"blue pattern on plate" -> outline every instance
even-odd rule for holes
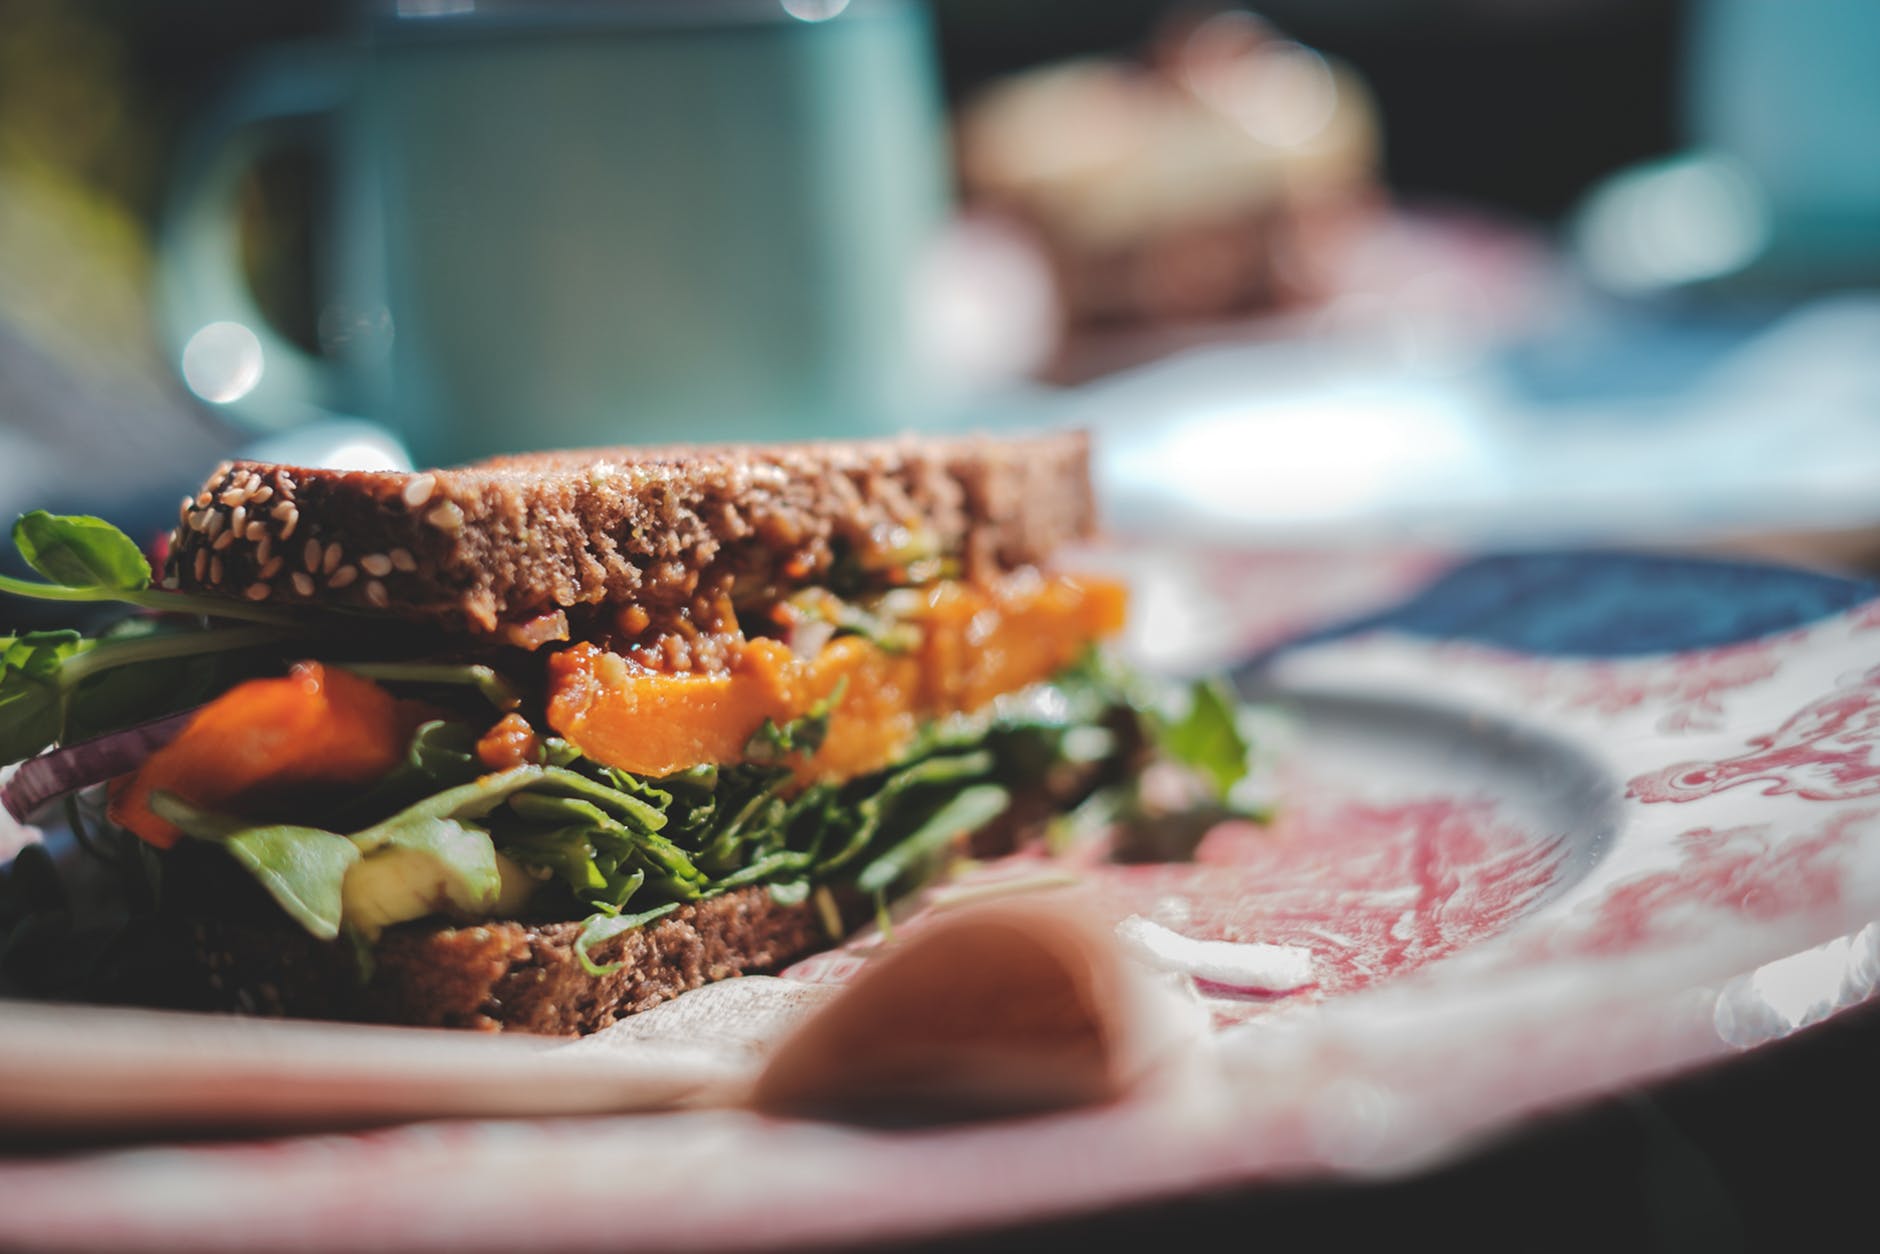
[[[1468,640],[1532,654],[1615,657],[1687,650],[1742,642],[1790,630],[1836,614],[1880,594],[1875,584],[1776,565],[1618,552],[1582,551],[1487,556],[1466,562],[1437,578],[1420,593],[1389,611],[1315,631],[1286,648],[1384,628],[1424,638]]]

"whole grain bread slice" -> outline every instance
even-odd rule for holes
[[[363,983],[350,949],[317,940],[298,930],[205,920],[192,925],[197,972],[207,987],[189,990],[183,1001],[259,1014],[556,1035],[585,1035],[706,983],[746,974],[770,972],[834,942],[812,904],[781,905],[761,886],[684,906],[664,918],[597,944],[589,957],[611,973],[590,976],[576,954],[581,922],[531,924],[497,921],[458,926],[431,921],[388,929],[375,948],[371,977]]]
[[[924,437],[785,445],[622,448],[521,455],[419,473],[345,472],[252,462],[225,462],[182,507],[164,575],[166,586],[254,600],[366,609],[486,634],[561,610],[594,605],[640,605],[655,614],[695,604],[701,596],[816,586],[837,577],[867,586],[894,583],[912,565],[952,564],[970,579],[1042,561],[1062,544],[1089,535],[1095,520],[1086,435],[1070,431],[1009,437]]]

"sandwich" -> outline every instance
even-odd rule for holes
[[[0,590],[46,600],[126,603],[137,611],[92,631],[36,631],[0,638],[0,761],[17,762],[0,795],[19,820],[61,805],[75,836],[118,885],[111,909],[89,915],[38,848],[20,854],[0,891],[0,968],[16,991],[71,995],[73,967],[86,968],[84,995],[266,1013],[559,1034],[587,1033],[711,980],[776,969],[831,943],[961,857],[1004,854],[1114,799],[1155,755],[1194,762],[1214,801],[1225,802],[1246,755],[1217,694],[1159,714],[1103,647],[1123,626],[1127,597],[1117,582],[1056,569],[1053,556],[1094,529],[1087,442],[1079,432],[1004,439],[978,437],[543,453],[415,473],[342,472],[249,462],[225,463],[189,498],[154,561],[99,519],[26,514],[13,529],[16,546],[45,582],[0,576]]]

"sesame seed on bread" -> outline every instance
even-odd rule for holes
[[[1087,437],[1079,431],[1013,436],[924,437],[785,445],[622,448],[530,454],[417,473],[345,472],[251,462],[224,463],[182,508],[164,577],[167,586],[274,603],[340,605],[486,634],[579,606],[638,604],[656,612],[689,605],[700,594],[755,582],[782,590],[823,584],[835,570],[883,584],[894,582],[899,554],[947,559],[973,579],[1040,562],[1061,544],[1087,536],[1095,525]]]

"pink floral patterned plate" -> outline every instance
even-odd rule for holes
[[[1111,1106],[1002,1122],[885,1130],[708,1110],[596,1118],[427,1122],[365,1134],[101,1152],[52,1162],[0,1162],[0,1244],[210,1249],[297,1245],[474,1250],[522,1247],[764,1248],[953,1233],[1262,1181],[1397,1173],[1449,1157],[1532,1114],[1750,1050],[1869,998],[1880,970],[1880,603],[1869,586],[1789,569],[1626,555],[1556,554],[1479,560],[1447,571],[1402,605],[1265,652],[1239,672],[1247,689],[1288,711],[1292,736],[1272,827],[1224,826],[1205,836],[1192,863],[1126,866],[1088,860],[1065,894],[1118,921],[1137,915],[1194,939],[1283,942],[1312,952],[1313,983],[1279,996],[1201,985],[1214,1035],[1195,1063]],[[852,947],[785,972],[801,982],[841,981],[860,959]],[[1238,565],[1211,568],[1221,604],[1235,603]]]

